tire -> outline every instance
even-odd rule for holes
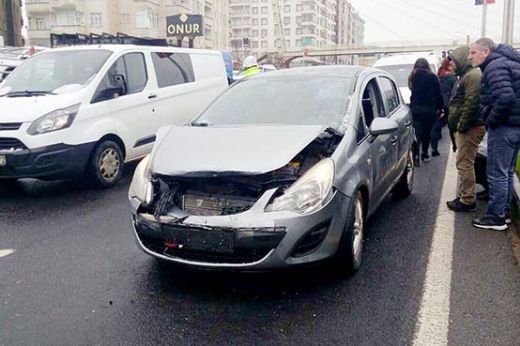
[[[124,162],[122,151],[119,145],[113,141],[107,140],[97,145],[91,155],[89,162],[87,166],[86,175],[90,183],[97,188],[109,188],[115,185],[117,181],[121,178]]]
[[[396,185],[394,187],[392,191],[393,197],[397,199],[402,199],[407,197],[411,194],[413,187],[415,169],[414,159],[414,155],[412,151],[409,151],[407,158],[406,165],[405,169]]]
[[[342,276],[346,276],[354,274],[361,267],[363,245],[365,218],[362,193],[359,190],[355,195],[353,202],[349,207],[346,224],[334,259],[334,272]]]

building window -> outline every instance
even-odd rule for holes
[[[45,18],[33,18],[29,19],[29,26],[30,30],[48,30],[48,26],[46,22]]]
[[[266,38],[268,34],[267,30],[261,30],[261,38],[264,39]]]
[[[302,5],[301,4],[297,4],[296,6],[296,10],[297,12],[301,12],[302,10]]]
[[[97,27],[99,27],[103,25],[102,22],[102,13],[98,12],[92,12],[94,13],[90,13],[90,26]]]
[[[258,37],[258,30],[252,30],[252,37]]]
[[[258,48],[259,44],[258,46],[258,41],[252,41],[252,48]]]
[[[296,35],[301,35],[302,33],[302,28],[301,27],[297,27],[296,30]]]
[[[296,47],[301,47],[302,45],[302,41],[301,39],[297,39],[295,42]]]
[[[268,8],[266,7],[262,7],[261,10],[261,14],[267,14],[268,12]]]
[[[285,44],[286,48],[289,48],[291,46],[290,43],[292,41],[288,40],[285,40]]]
[[[259,20],[257,19],[252,19],[252,25],[254,26],[258,26],[259,24]]]
[[[252,7],[252,14],[258,14],[258,7]]]
[[[289,25],[291,21],[291,18],[289,17],[285,17],[283,18],[283,22],[285,25]]]
[[[158,22],[159,20],[158,13],[149,8],[136,12],[136,27],[139,28],[150,28],[157,29],[158,27]]]
[[[263,48],[267,48],[267,41],[261,41],[261,47]]]
[[[268,19],[266,18],[262,18],[261,21],[261,25],[268,25]]]
[[[283,7],[284,12],[286,12],[286,13],[291,11],[291,6],[289,5],[284,5],[284,9]]]
[[[288,29],[284,29],[284,35],[288,35],[287,36],[291,35],[291,30],[287,28]]]

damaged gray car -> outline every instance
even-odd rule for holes
[[[262,270],[280,268],[330,259],[334,269],[347,273],[355,272],[361,265],[366,219],[373,214],[388,193],[403,199],[412,192],[414,172],[412,146],[414,139],[411,114],[404,102],[391,75],[377,69],[355,66],[332,66],[282,70],[247,78],[235,84],[222,94],[189,125],[160,128],[153,152],[138,165],[130,187],[129,196],[134,233],[139,247],[148,254],[161,259],[197,267],[248,270]]]

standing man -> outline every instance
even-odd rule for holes
[[[243,76],[246,77],[257,74],[262,72],[258,65],[257,59],[253,56],[250,55],[245,58],[243,68],[244,66],[243,72]]]
[[[489,201],[487,213],[484,217],[473,220],[473,226],[480,228],[498,230],[507,230],[506,218],[509,218],[508,209],[512,198],[513,178],[517,155],[520,144],[520,54],[510,46],[505,44],[496,45],[491,39],[481,38],[471,45],[469,59],[473,66],[479,66],[483,73],[481,93],[481,111],[488,128],[488,144],[487,175],[489,186]]]
[[[450,54],[448,58],[455,70],[455,74],[459,77],[449,106],[450,110],[449,114],[448,123],[450,128],[455,134],[457,150],[456,159],[456,166],[459,178],[459,184],[457,192],[457,197],[453,200],[447,202],[448,208],[456,212],[472,212],[476,211],[476,195],[475,186],[476,182],[474,166],[475,159],[479,145],[485,133],[485,128],[484,123],[480,116],[479,109],[481,74],[480,70],[472,66],[468,60],[469,47],[464,46],[456,49]]]

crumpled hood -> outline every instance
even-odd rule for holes
[[[287,164],[302,150],[324,131],[326,127],[319,125],[275,125],[258,126],[241,127],[207,127],[173,126],[166,128],[161,128],[157,134],[157,141],[152,153],[151,160],[152,171],[156,174],[176,176],[206,176],[210,174],[260,174],[269,172],[280,168]]]
[[[72,95],[70,92],[67,96],[59,95],[51,95],[27,97],[0,97],[0,123],[19,122],[30,122],[52,111],[59,109],[68,107],[81,102],[81,99],[80,95]]]

